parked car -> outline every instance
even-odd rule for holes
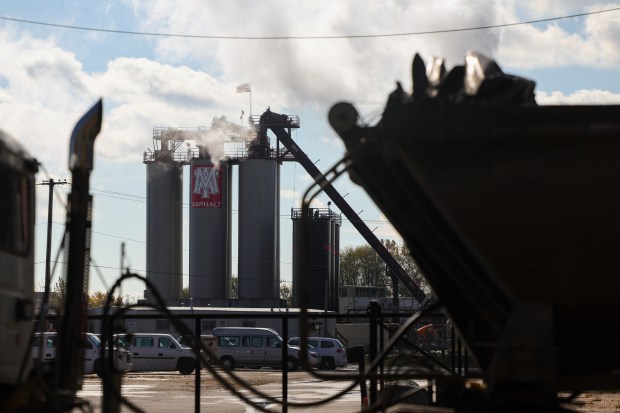
[[[126,348],[132,353],[134,371],[178,371],[182,374],[191,374],[195,369],[195,356],[192,348],[183,346],[173,337],[169,334],[141,333],[121,335],[114,335],[114,345]]]
[[[324,369],[333,369],[346,366],[348,363],[346,350],[338,339],[325,337],[308,337],[308,345],[312,351],[318,354],[320,362],[320,367]],[[288,340],[288,345],[300,346],[300,337],[295,337]]]
[[[102,373],[102,346],[98,337],[91,333],[86,333],[84,337],[84,374],[96,374],[101,377]],[[31,354],[32,358],[38,361],[40,356],[43,363],[49,363],[56,358],[57,350],[58,332],[44,332],[42,337],[40,333],[35,333],[33,338]],[[133,366],[131,353],[127,349],[114,347],[114,364],[117,370],[124,372],[132,370]]]
[[[280,367],[282,363],[282,338],[273,330],[268,328],[248,327],[219,327],[213,329],[213,334],[217,340],[217,355],[224,368],[232,370],[237,366],[258,367]],[[301,350],[298,346],[287,345],[287,369],[294,372],[299,366]],[[319,361],[318,355],[314,352],[308,352],[307,357],[309,366],[316,366]]]

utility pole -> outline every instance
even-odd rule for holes
[[[51,274],[50,269],[51,257],[51,247],[52,225],[53,197],[53,190],[55,185],[64,185],[69,183],[65,180],[61,181],[55,181],[53,178],[48,181],[43,181],[38,185],[47,185],[49,188],[48,215],[47,237],[46,254],[45,281],[45,285],[44,302],[46,302],[49,296],[50,292]]]

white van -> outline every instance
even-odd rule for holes
[[[101,343],[98,337],[91,333],[85,333],[84,364],[83,374],[96,374],[101,377],[102,371],[102,348]],[[35,333],[33,338],[31,354],[32,358],[38,361],[40,356],[43,363],[50,362],[56,358],[57,350],[58,332],[44,332],[42,338],[40,333]],[[132,358],[131,354],[128,350],[121,348],[114,348],[114,361],[116,369],[122,372],[132,370]]]
[[[319,355],[321,368],[334,370],[337,367],[346,367],[348,362],[346,349],[338,339],[325,337],[307,337],[308,346]],[[288,345],[300,346],[300,337],[294,337],[288,340]]]
[[[193,350],[189,347],[183,346],[174,338],[169,334],[143,333],[136,333],[132,334],[118,334],[114,336],[114,345],[126,348],[131,352],[133,360],[133,371],[174,371],[176,370],[185,375],[190,374],[195,370],[195,358]]]
[[[217,361],[217,357],[216,338],[212,335],[201,335],[201,339],[203,346],[209,350],[216,358]],[[193,340],[189,339],[181,335],[177,337],[177,341],[183,346],[192,347]],[[206,363],[211,364],[214,362],[208,352],[203,354],[203,359],[205,359]]]
[[[223,367],[232,370],[237,366],[258,367],[282,367],[282,349],[283,341],[276,331],[268,328],[248,327],[219,327],[213,329],[213,335],[217,340],[217,354]],[[292,372],[299,367],[300,353],[300,347],[287,345],[287,369]],[[309,352],[307,357],[309,366],[316,366],[319,361],[318,355],[314,352]]]

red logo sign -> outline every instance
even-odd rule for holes
[[[191,208],[222,208],[222,180],[221,171],[217,168],[213,166],[204,166],[194,165],[192,171],[192,181]]]

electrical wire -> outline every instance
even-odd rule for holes
[[[0,20],[9,21],[22,24],[29,24],[50,27],[86,31],[138,36],[200,39],[223,40],[325,40],[348,39],[359,39],[405,37],[425,35],[456,33],[504,28],[563,20],[619,11],[620,7],[560,16],[498,24],[446,29],[394,33],[370,34],[298,36],[236,36],[214,35],[199,35],[176,33],[153,32],[98,28],[94,27],[70,25],[15,18],[7,16],[0,16]]]
[[[91,188],[91,192],[95,195],[117,199],[125,200],[129,201],[145,203],[147,202],[146,197],[139,196],[126,193],[115,192],[115,194],[119,194],[123,196],[116,196],[108,195],[103,191],[95,189],[93,191]],[[361,222],[377,224],[390,224],[389,220],[362,219],[360,219]],[[291,218],[291,214],[279,214],[280,219],[286,219]],[[236,214],[240,213],[238,209],[231,208],[231,213]],[[351,222],[347,217],[342,217],[342,222]],[[181,203],[184,208],[189,208],[189,203]],[[135,199],[128,199],[124,197],[132,197]],[[293,190],[295,193],[295,186]]]

